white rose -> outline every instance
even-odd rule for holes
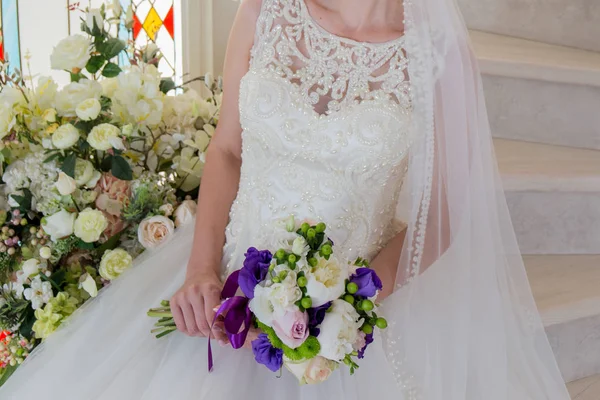
[[[326,315],[320,326],[319,342],[321,345],[321,349],[319,355],[333,361],[342,361],[346,355],[353,351],[353,345],[357,340],[359,331],[363,322],[360,317],[354,306],[343,300],[333,300],[332,309]]]
[[[84,121],[91,121],[97,118],[101,111],[101,103],[95,98],[91,98],[85,100],[76,107],[76,113],[77,117]]]
[[[321,383],[327,380],[333,371],[337,369],[338,365],[337,363],[320,356],[318,356],[308,360],[300,362],[295,362],[288,359],[284,359],[284,364],[289,371],[299,380],[300,384],[314,384]]]
[[[292,252],[297,255],[301,257],[305,257],[308,253],[310,249],[310,248],[306,240],[303,236],[299,236],[293,241],[292,248]]]
[[[77,158],[75,165],[75,170],[74,179],[78,186],[85,185],[89,187],[91,186],[87,185],[94,176],[95,170],[92,163],[90,161]]]
[[[84,185],[89,188],[94,188],[102,176],[102,174],[98,171],[94,170],[92,175],[91,177]]]
[[[316,256],[317,261],[317,265],[306,273],[307,283],[307,294],[312,300],[313,307],[318,307],[328,302],[338,298],[345,292],[345,282],[348,277],[348,266],[338,261],[336,257],[332,255],[328,260],[320,256]]]
[[[148,62],[152,60],[158,56],[159,48],[154,42],[149,42],[147,46],[145,46],[142,50],[142,54],[144,62]]]
[[[102,88],[103,95],[109,98],[113,97],[113,96],[115,92],[119,87],[119,82],[117,78],[107,78],[100,81]]]
[[[67,85],[56,95],[55,102],[56,108],[59,114],[66,117],[76,117],[76,107],[86,100],[92,98],[99,99],[102,94],[102,85],[96,81],[87,79],[83,79],[78,82],[73,82]]]
[[[164,204],[159,207],[159,211],[162,212],[165,217],[168,217],[172,215],[174,210],[172,204]],[[176,221],[176,226],[178,226]]]
[[[55,242],[59,239],[66,237],[72,234],[76,215],[61,209],[61,211],[43,219],[42,225],[45,232],[51,236],[51,240]]]
[[[15,116],[11,107],[4,103],[5,104],[0,104],[0,140],[8,135],[9,135],[16,122]]]
[[[100,9],[90,9],[87,14],[86,20],[86,24],[89,30],[94,34],[99,31],[101,32],[103,29],[104,22],[101,14]]]
[[[59,172],[59,176],[58,180],[55,185],[59,193],[63,196],[67,196],[71,194],[76,190],[77,186],[76,181],[65,173],[61,171]]]
[[[38,80],[35,92],[35,100],[38,106],[42,110],[49,109],[53,107],[54,99],[58,91],[58,85],[51,77],[45,76],[41,76]],[[53,121],[46,121],[49,122],[55,122]]]
[[[55,70],[64,70],[71,71],[76,68],[80,70],[84,68],[91,57],[90,52],[91,42],[86,36],[79,34],[74,34],[60,41],[51,54],[51,68]]]
[[[29,259],[22,264],[21,269],[24,273],[24,277],[30,277],[33,275],[37,275],[39,272],[40,262],[36,259]]]
[[[107,280],[113,280],[120,276],[123,272],[132,266],[132,259],[131,255],[121,248],[117,248],[117,249],[106,251],[102,257],[99,268],[99,272],[102,277]]]
[[[39,253],[41,258],[46,259],[46,260],[51,258],[52,254],[52,253],[51,249],[47,246],[43,246],[45,247],[40,248]]]
[[[88,243],[92,243],[98,241],[101,235],[106,229],[108,226],[108,221],[101,211],[88,208],[79,213],[74,225],[74,234],[85,242]]]
[[[295,303],[302,298],[302,291],[297,285],[297,274],[291,270],[287,275],[283,282],[274,284],[270,288],[270,301],[272,302],[275,313],[284,313],[289,307],[294,306]]]
[[[130,137],[133,135],[134,129],[133,125],[131,124],[127,124],[122,127],[122,135],[126,137]]]
[[[46,123],[55,123],[57,119],[57,111],[53,108],[47,108],[42,114],[42,117]]]
[[[84,290],[93,298],[97,296],[98,292],[98,288],[96,282],[93,277],[89,274],[85,274],[80,282],[79,287]]]
[[[52,136],[52,142],[54,146],[58,149],[67,149],[71,147],[76,144],[80,136],[79,132],[77,128],[71,124],[65,124],[56,129]]]
[[[267,326],[271,327],[275,316],[274,309],[275,309],[271,295],[272,289],[269,287],[264,287],[257,285],[254,290],[254,296],[249,303],[249,307],[259,321]]]
[[[175,228],[173,223],[170,219],[160,215],[155,216],[144,219],[140,224],[138,228],[138,239],[142,246],[147,249],[156,247],[158,246],[170,238]]]
[[[120,129],[114,125],[106,123],[104,123],[94,127],[91,131],[87,138],[87,140],[91,147],[97,150],[105,151],[111,149],[113,146],[111,138],[118,138],[121,133]]]
[[[192,200],[185,200],[179,205],[175,211],[175,226],[179,227],[190,222],[194,220],[196,214],[197,206],[196,202]]]

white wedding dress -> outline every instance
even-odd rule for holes
[[[232,206],[223,257],[223,276],[241,267],[246,248],[272,246],[271,228],[277,219],[292,215],[326,222],[337,251],[349,259],[374,256],[399,230],[410,212],[402,207],[403,188],[409,169],[409,152],[421,133],[414,122],[413,79],[409,79],[408,35],[382,44],[361,43],[335,36],[322,29],[311,17],[303,0],[263,0],[249,71],[241,81],[239,105],[243,135],[242,167],[238,195]],[[221,400],[320,400],[331,399],[356,400],[400,400],[567,399],[551,356],[548,360],[548,373],[539,373],[537,358],[527,365],[532,374],[520,374],[522,383],[509,374],[501,389],[486,386],[483,378],[501,376],[507,361],[490,358],[487,365],[471,354],[473,372],[459,382],[460,363],[452,361],[474,349],[461,350],[462,342],[442,347],[442,340],[426,343],[427,336],[440,333],[435,325],[407,324],[407,339],[422,337],[425,344],[404,349],[397,337],[376,337],[354,377],[344,365],[324,384],[301,387],[287,370],[280,378],[254,361],[252,352],[213,345],[215,365],[212,374],[207,372],[207,341],[177,333],[158,340],[150,334],[154,321],[146,316],[146,310],[171,297],[182,284],[192,242],[193,226],[181,228],[169,243],[140,257],[134,267],[82,308],[68,322],[33,353],[0,391],[1,400],[59,399],[64,400],[126,399]],[[411,295],[405,286],[388,298],[383,307],[392,324],[401,322]],[[432,268],[422,274],[433,284],[421,287],[423,293],[438,292],[451,277]],[[440,326],[449,330],[442,338],[454,338],[444,318],[451,318],[443,304],[439,311]],[[476,341],[478,333],[468,321],[457,321]],[[431,310],[423,306],[423,319]],[[420,353],[411,358],[410,350]],[[505,317],[497,315],[499,325]]]

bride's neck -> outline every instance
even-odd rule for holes
[[[383,26],[394,26],[398,21],[403,19],[402,1],[398,0],[304,0],[308,3],[313,3],[313,6],[317,6],[337,15],[349,31],[359,32],[373,30],[374,27]]]

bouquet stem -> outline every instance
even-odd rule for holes
[[[156,338],[160,338],[165,336],[177,330],[176,325],[174,321],[172,313],[170,309],[168,301],[162,301],[161,304],[162,307],[150,309],[147,313],[148,316],[154,318],[158,318],[158,321],[154,324],[155,328],[150,333],[156,334]]]

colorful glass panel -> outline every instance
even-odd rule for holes
[[[17,0],[1,0],[1,9],[0,13],[1,21],[1,30],[2,44],[0,47],[2,55],[2,59],[10,62],[10,68],[16,68],[21,69],[21,59],[18,17],[18,4]]]

